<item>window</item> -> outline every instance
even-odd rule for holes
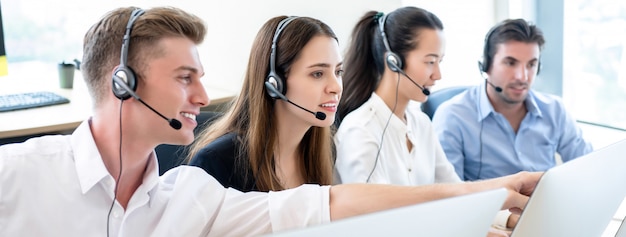
[[[2,1],[2,14],[4,22],[4,32],[9,74],[20,77],[30,74],[34,71],[41,71],[55,73],[55,64],[64,61],[70,61],[76,58],[80,59],[82,55],[82,37],[92,23],[105,12],[101,10],[102,4],[87,3],[75,0],[67,0],[68,4],[51,1],[31,0],[21,0],[19,1]],[[104,9],[112,8],[110,6]]]
[[[563,48],[563,93],[565,101],[577,119],[585,121],[619,128],[626,129],[626,2],[622,1],[600,0],[576,0],[572,1],[564,1]]]

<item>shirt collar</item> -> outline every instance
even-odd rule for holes
[[[76,170],[83,194],[84,194],[92,188],[98,183],[108,177],[113,181],[107,170],[93,138],[90,127],[90,120],[86,120],[81,123],[73,133],[71,139],[71,144],[74,155]]]
[[[476,89],[478,89],[477,93],[478,103],[477,102],[479,112],[477,115],[477,119],[479,122],[486,118],[490,113],[495,112],[487,96],[486,89],[486,83],[480,83],[480,86]]]
[[[478,88],[478,112],[477,116],[478,121],[481,121],[487,117],[491,113],[495,111],[487,96],[486,87],[486,83],[482,83]],[[533,91],[529,89],[528,95],[524,103],[525,103],[527,109],[531,116],[538,117],[542,117],[542,114],[537,105],[535,95]]]
[[[385,122],[389,121],[386,126],[391,126],[387,129],[394,129],[399,131],[403,131],[407,130],[407,125],[397,116],[391,110],[380,96],[373,92],[371,97],[372,105],[376,111],[376,116],[380,119]]]
[[[86,120],[79,125],[72,135],[71,142],[74,155],[76,170],[80,183],[82,194],[86,193],[100,182],[104,182],[105,187],[114,183],[113,177],[111,176],[106,168],[93,138],[90,127],[90,120]],[[158,165],[158,161],[154,150],[150,155],[143,181],[137,191],[145,190],[148,195],[152,195],[157,188],[159,180]]]
[[[148,196],[153,196],[157,189],[159,181],[158,159],[157,158],[155,151],[153,151],[150,156],[146,169],[147,169],[145,175],[144,174],[143,184],[139,187],[146,187]],[[149,198],[150,205],[152,204],[152,200],[154,200],[153,198]]]
[[[536,96],[533,90],[529,90],[528,95],[525,101],[526,106],[528,111],[530,114],[531,115],[535,117],[542,117],[542,113],[537,104],[536,100]]]

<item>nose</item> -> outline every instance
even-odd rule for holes
[[[327,93],[335,94],[339,94],[341,93],[343,88],[342,83],[342,77],[336,75],[329,78],[329,83],[327,87],[326,86]]]
[[[439,64],[436,64],[433,70],[433,73],[432,73],[430,78],[433,80],[439,80],[443,77],[442,76],[441,70]]]
[[[193,92],[192,90],[191,102],[196,105],[200,105],[198,106],[203,107],[210,105],[210,100],[202,83],[198,83],[196,84],[195,85]]]
[[[532,68],[530,68],[523,66],[521,66],[517,68],[515,74],[515,79],[521,80],[524,81],[528,81],[528,78],[531,72]]]

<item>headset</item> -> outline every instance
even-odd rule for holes
[[[386,51],[385,54],[385,61],[391,71],[398,73],[398,78],[396,88],[395,101],[393,107],[383,129],[376,155],[374,165],[368,175],[366,181],[368,184],[370,180],[377,165],[382,147],[385,133],[396,108],[397,107],[400,76],[400,74],[406,76],[410,80],[418,87],[420,88],[425,95],[429,95],[430,91],[420,86],[416,83],[409,77],[404,72],[401,68],[402,64],[401,58],[391,50],[384,29],[384,27],[387,15],[381,13],[377,13],[374,20],[377,20],[379,31]]]
[[[514,21],[509,21],[505,20],[491,28],[486,35],[484,42],[482,61],[478,60],[478,65],[481,72],[487,73],[489,70],[491,66],[492,62],[492,56],[490,51],[491,45],[491,39],[495,33],[496,31],[500,31],[500,30],[504,25],[509,24],[519,24],[520,22],[516,20]],[[536,75],[537,74],[538,75],[540,71],[541,67],[541,62],[539,59],[537,71]]]
[[[285,81],[280,77],[276,71],[276,62],[277,42],[279,37],[281,33],[286,27],[290,22],[298,18],[297,16],[290,16],[280,21],[274,34],[271,47],[270,62],[270,70],[267,77],[265,83],[267,92],[270,97],[276,99],[282,99],[281,96],[286,94],[286,90]],[[272,90],[273,87],[276,90]]]
[[[171,128],[178,130],[182,127],[182,123],[178,120],[174,118],[171,119],[164,116],[140,98],[140,96],[135,93],[138,81],[135,72],[127,65],[128,57],[128,50],[130,41],[130,37],[133,24],[137,19],[140,16],[145,12],[141,9],[134,9],[132,12],[126,27],[126,30],[123,39],[120,56],[120,65],[117,66],[112,76],[112,91],[114,95],[122,101],[133,97],[156,114],[168,122]]]
[[[133,23],[145,12],[141,9],[134,9],[131,14],[128,22],[126,28],[121,49],[120,61],[120,65],[117,66],[112,76],[112,91],[114,95],[122,101],[134,96],[134,97],[139,98],[134,92],[137,86],[137,81],[136,76],[132,69],[127,66],[128,46],[129,48],[130,35]],[[120,104],[120,128],[119,135],[120,133],[119,156],[119,170],[118,179],[115,183],[114,194],[107,216],[107,236],[109,236],[110,226],[110,216],[116,200],[117,196],[118,185],[120,181],[122,173],[122,153],[121,149],[122,145],[122,127],[121,125],[122,121],[121,117],[122,107]],[[140,98],[139,100],[144,103]]]
[[[377,19],[379,20],[378,25],[380,34],[386,51],[385,54],[385,61],[391,71],[399,73],[402,69],[403,63],[399,55],[391,51],[389,43],[384,29],[387,16],[386,14]]]
[[[382,40],[386,51],[385,54],[385,61],[391,71],[404,75],[408,79],[416,86],[421,90],[423,94],[427,96],[430,95],[430,90],[418,84],[411,78],[402,70],[403,63],[399,55],[393,52],[391,49],[384,29],[387,15],[383,14],[382,16],[378,18],[378,25]]]
[[[326,114],[320,111],[314,112],[299,105],[295,103],[290,100],[285,96],[287,89],[285,80],[280,77],[276,71],[276,66],[277,42],[281,32],[283,31],[290,22],[298,18],[298,16],[290,16],[280,21],[274,34],[271,47],[270,60],[270,70],[268,74],[264,83],[266,91],[271,98],[283,100],[313,115],[320,120],[325,120]]]
[[[130,88],[134,92],[137,87],[137,80],[136,76],[134,72],[127,64],[128,52],[130,37],[131,32],[133,24],[137,19],[140,16],[145,12],[141,9],[134,9],[131,14],[131,15],[127,24],[125,33],[123,37],[123,43],[121,48],[120,63],[117,67],[113,74],[112,85],[112,90],[114,95],[121,100],[125,100],[132,97],[132,92],[126,89]],[[127,88],[122,85],[118,84],[119,80],[115,80],[116,76],[124,81]]]

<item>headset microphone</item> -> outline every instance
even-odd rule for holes
[[[276,68],[277,42],[279,38],[280,34],[286,27],[290,22],[300,17],[296,16],[293,16],[285,18],[279,22],[272,41],[270,56],[269,61],[269,72],[264,83],[266,88],[266,91],[271,98],[276,99],[280,99],[285,101],[297,107],[314,115],[317,119],[321,120],[325,120],[326,114],[322,112],[314,112],[294,103],[288,99],[285,95],[287,89],[284,81],[279,75]]]
[[[485,79],[487,84],[491,85],[495,90],[498,93],[500,93],[504,90],[500,87],[495,85],[489,81],[490,80]]]
[[[269,82],[267,80],[265,83],[266,89],[272,94],[273,98],[274,96],[287,102],[297,107],[314,115],[317,119],[321,120],[325,120],[326,116],[326,114],[322,112],[314,112],[303,107],[291,101],[276,89],[276,87]]]
[[[135,93],[128,86],[124,81],[123,79],[116,75],[113,75],[114,85],[115,86],[119,86],[133,97],[151,110],[158,115],[167,121],[171,127],[177,130],[179,130],[182,126],[181,122],[178,120],[173,118],[171,119],[166,118],[166,117],[157,111],[146,103]]]
[[[398,72],[407,78],[415,85],[420,89],[421,89],[422,93],[427,96],[430,95],[430,91],[429,89],[422,86],[421,86],[412,79],[402,70],[398,68],[397,72]]]

